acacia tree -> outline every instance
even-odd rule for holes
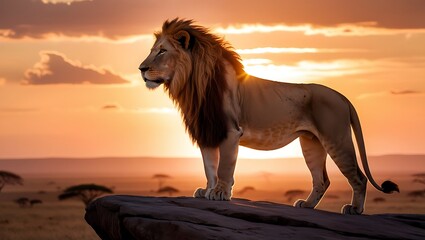
[[[18,175],[11,172],[5,171],[0,171],[0,192],[6,184],[15,185],[15,184],[22,185],[23,183],[23,178]]]
[[[102,195],[109,193],[113,193],[113,191],[109,188],[104,186],[93,184],[80,184],[82,185],[77,185],[69,187],[63,191],[63,193],[58,196],[59,201],[60,200],[65,200],[71,198],[79,198],[85,205],[86,206],[96,198]]]
[[[22,198],[19,198],[13,201],[19,205],[19,207],[23,208],[27,206],[28,205],[30,200],[29,199],[25,197],[20,197]]]
[[[420,173],[412,175],[414,178],[413,182],[417,182],[423,184],[425,184],[425,173]]]
[[[30,207],[32,207],[37,204],[42,204],[43,203],[42,200],[38,199],[33,199],[29,201]]]
[[[238,190],[238,194],[242,195],[249,191],[254,191],[255,189],[255,188],[251,186],[247,186],[245,187],[239,191]]]
[[[168,175],[164,174],[156,174],[151,178],[156,179],[159,181],[159,185],[158,190],[162,188],[165,181],[165,179],[167,179],[172,178]]]
[[[33,207],[33,205],[37,204],[41,204],[42,202],[41,200],[37,199],[32,199],[30,200],[29,198],[25,197],[21,197],[13,201],[16,203],[22,208],[29,206],[29,207]]]
[[[293,198],[297,196],[301,195],[305,193],[305,191],[297,189],[293,189],[295,190],[289,190],[285,192],[284,196],[287,197],[287,201],[289,202],[292,201]]]
[[[168,193],[170,197],[171,195],[172,197],[172,194],[180,192],[179,191],[179,190],[173,187],[169,186],[166,186],[161,188],[156,192],[159,193]]]

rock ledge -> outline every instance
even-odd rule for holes
[[[222,201],[211,201],[186,197],[169,198],[165,197],[151,197],[114,195],[97,199],[87,207],[85,219],[102,239],[225,239],[325,239],[425,239],[425,215],[403,214],[388,214],[351,216],[317,210],[295,208],[291,206],[267,202],[257,202],[240,199],[234,199],[230,202]]]

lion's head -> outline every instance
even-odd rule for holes
[[[224,61],[230,63],[237,74],[245,74],[239,56],[222,38],[212,34],[204,27],[194,25],[192,20],[176,19],[164,22],[161,32],[155,33],[156,40],[148,57],[141,63],[139,68],[148,88],[153,89],[163,84],[165,89],[181,111],[187,129],[193,141],[202,146],[217,146],[226,136],[226,122],[222,104],[222,96],[227,87],[225,73]]]
[[[187,74],[191,72],[191,60],[186,47],[178,41],[185,41],[185,39],[190,40],[186,32],[182,31],[171,35],[169,34],[165,35],[158,33],[156,34],[156,40],[147,58],[141,63],[139,68],[146,85],[149,89],[153,89],[163,84],[164,84],[167,89],[171,89],[171,93],[175,91],[179,84],[181,82],[188,78]]]

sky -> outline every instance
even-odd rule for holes
[[[230,43],[242,57],[245,68],[249,74],[277,81],[297,83],[319,83],[333,88],[348,97],[357,109],[362,123],[367,151],[371,155],[398,154],[425,154],[424,142],[425,128],[425,0],[328,0],[318,1],[314,0],[212,1],[184,0],[85,0],[71,1],[35,0],[0,0],[0,158],[136,156],[169,157],[201,157],[198,149],[192,145],[185,131],[179,114],[166,94],[160,89],[149,91],[144,85],[137,68],[148,54],[154,41],[153,32],[158,31],[165,20],[177,17],[194,20],[199,24],[207,27]],[[281,150],[264,152],[241,148],[240,157],[273,158],[301,156],[300,144],[296,141]]]

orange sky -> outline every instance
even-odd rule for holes
[[[424,142],[425,128],[425,0],[365,0],[349,1],[335,0],[285,1],[275,0],[253,1],[142,0],[111,0],[73,1],[25,0],[3,0],[0,4],[0,158],[41,157],[153,156],[200,157],[198,150],[192,146],[182,126],[179,114],[162,90],[148,91],[142,82],[137,67],[147,55],[154,40],[152,33],[159,30],[164,20],[179,17],[195,20],[223,37],[233,45],[241,55],[248,73],[274,80],[299,83],[314,82],[330,86],[347,96],[357,108],[362,122],[368,154],[374,155],[399,153],[406,154],[425,154]],[[262,153],[241,148],[241,157],[274,157],[301,156],[297,141],[282,150]]]

